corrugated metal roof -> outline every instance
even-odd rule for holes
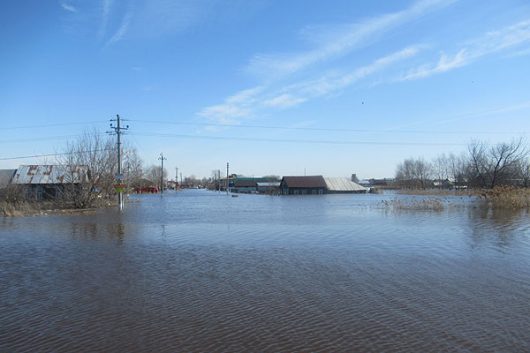
[[[278,187],[280,186],[280,182],[279,181],[277,182],[257,182],[257,186],[260,187]]]
[[[366,192],[368,189],[346,178],[326,177],[324,179],[328,190],[332,192]]]
[[[287,187],[292,188],[326,188],[326,184],[323,177],[319,175],[320,176],[287,176],[283,177],[282,181]]]
[[[10,183],[16,171],[16,169],[4,169],[0,170],[0,188],[4,188],[7,187]]]
[[[49,165],[22,165],[17,170],[12,180],[12,184],[52,184],[75,183],[79,183],[88,180],[88,166]]]

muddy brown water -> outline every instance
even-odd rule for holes
[[[406,201],[410,196],[382,195],[339,195],[278,197],[245,195],[235,198],[203,190],[136,196],[123,213],[105,209],[95,214],[0,218],[0,352],[71,351],[112,352],[337,352],[521,352],[530,351],[530,223],[527,212],[494,212],[478,208],[465,198],[445,196],[446,208],[441,211],[393,210],[381,202],[398,197]]]

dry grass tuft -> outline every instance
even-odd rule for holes
[[[398,200],[397,199],[389,201],[383,201],[386,207],[390,207],[395,210],[425,211],[440,211],[444,210],[445,206],[441,200],[432,198],[434,199],[427,199],[406,201]]]
[[[495,187],[494,189],[488,190],[482,190],[480,195],[487,203],[489,207],[496,209],[521,209],[530,208],[530,189],[526,188],[506,187]]]

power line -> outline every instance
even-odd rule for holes
[[[238,124],[203,123],[197,122],[182,122],[168,121],[146,120],[142,120],[132,119],[131,121],[143,123],[154,124],[179,125],[214,127],[224,127],[250,129],[260,129],[283,130],[306,131],[342,132],[373,133],[389,133],[422,134],[513,134],[519,135],[522,134],[529,134],[530,132],[519,132],[485,131],[470,131],[466,130],[458,131],[443,131],[421,130],[382,129],[377,130],[371,129],[332,128],[304,127],[275,126],[271,125],[260,125]]]
[[[134,133],[131,135],[142,136],[162,137],[173,138],[200,139],[211,140],[220,140],[243,141],[258,142],[283,143],[321,144],[344,145],[392,145],[397,146],[401,145],[406,146],[467,146],[467,143],[451,143],[419,142],[395,142],[387,141],[383,142],[375,141],[361,141],[327,140],[313,140],[291,139],[280,139],[258,138],[236,137],[211,136],[201,135],[172,134],[154,133]]]
[[[86,121],[84,122],[79,122],[57,123],[44,124],[34,125],[28,125],[9,127],[1,127],[0,130],[7,130],[26,129],[40,128],[51,127],[65,126],[78,125],[86,125],[90,124],[103,123],[103,121]]]
[[[25,156],[11,157],[1,157],[0,159],[1,161],[10,160],[26,159],[33,158],[47,157],[60,156],[76,154],[90,153],[99,152],[110,151],[114,151],[115,149],[113,148],[111,149],[105,149],[89,150],[73,152],[57,153],[44,154],[34,155]]]
[[[34,138],[17,139],[7,140],[0,140],[1,145],[2,144],[7,143],[19,143],[25,142],[40,141],[57,140],[70,138],[79,137],[83,135],[63,135],[61,136],[40,137]]]

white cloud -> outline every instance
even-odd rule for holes
[[[257,96],[264,88],[259,86],[256,87],[240,91],[229,97],[221,104],[210,106],[203,109],[198,113],[198,115],[222,124],[231,124],[235,123],[237,119],[245,118],[250,116],[257,101]]]
[[[457,0],[426,0],[417,2],[408,9],[398,12],[383,15],[363,21],[363,22],[337,26],[320,26],[315,29],[306,29],[303,35],[317,38],[317,47],[300,53],[262,54],[255,55],[247,66],[247,71],[264,77],[281,77],[304,69],[312,65],[346,54],[352,50],[359,47],[402,24],[413,20],[427,13],[455,2]]]
[[[295,106],[302,103],[306,101],[306,99],[293,96],[289,94],[282,94],[280,95],[275,97],[271,99],[265,100],[262,104],[267,107],[278,108],[285,108]]]
[[[469,63],[470,58],[467,54],[465,49],[461,49],[457,54],[453,56],[449,56],[443,53],[441,55],[437,63],[428,65],[423,65],[419,67],[415,68],[411,70],[400,79],[403,80],[411,80],[425,78],[435,74],[446,72],[466,65]]]
[[[398,80],[402,81],[420,79],[429,77],[433,75],[446,72],[468,65],[484,56],[515,48],[526,43],[530,43],[530,20],[520,22],[497,31],[489,32],[477,39],[470,41],[454,55],[441,54],[437,62],[425,64],[410,70],[400,78]]]
[[[220,123],[228,123],[232,124],[249,117],[264,109],[283,109],[299,105],[309,100],[327,95],[354,84],[360,80],[382,71],[394,64],[414,56],[419,52],[421,47],[409,47],[378,59],[351,72],[324,76],[317,79],[294,83],[278,89],[268,86],[261,86],[241,91],[229,97],[221,104],[210,106],[201,110],[198,115]]]
[[[72,5],[65,2],[61,2],[61,4],[60,4],[63,9],[69,12],[75,13],[78,12],[77,8]]]
[[[306,99],[323,96],[345,88],[367,77],[384,70],[394,64],[413,57],[417,55],[422,48],[419,46],[411,46],[375,60],[369,64],[358,68],[350,72],[346,73],[323,76],[319,79],[296,83],[285,88],[284,90],[290,92],[295,92],[297,95],[305,97]]]

